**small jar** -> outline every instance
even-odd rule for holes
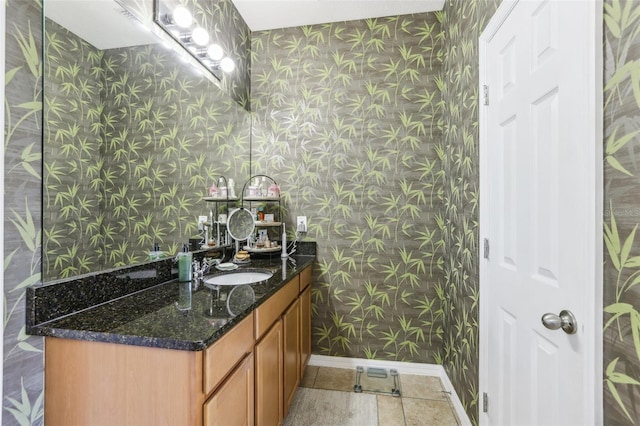
[[[279,197],[279,189],[277,185],[276,185],[274,181],[269,187],[268,189],[267,196],[272,198]]]

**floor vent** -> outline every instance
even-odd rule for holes
[[[376,393],[389,394],[396,397],[400,397],[401,393],[399,373],[396,369],[388,369],[373,367],[367,367],[366,372],[363,366],[356,366],[356,377],[354,387],[353,386],[354,392],[359,393],[365,392],[370,393]]]

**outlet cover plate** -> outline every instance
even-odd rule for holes
[[[307,217],[305,216],[297,216],[296,222],[297,226],[297,231],[300,232],[307,232]]]

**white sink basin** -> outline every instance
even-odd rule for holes
[[[205,284],[228,286],[233,286],[251,284],[267,280],[274,275],[270,272],[231,272],[214,276],[205,280]]]

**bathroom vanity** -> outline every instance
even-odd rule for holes
[[[32,326],[29,332],[45,336],[45,424],[50,425],[274,425],[282,423],[310,357],[311,351],[311,289],[313,256],[294,256],[295,264],[280,259],[255,261],[245,269],[267,269],[274,274],[269,280],[251,285],[252,300],[236,300],[231,304],[221,301],[230,289],[213,290],[201,284],[190,293],[190,309],[180,309],[176,301],[183,297],[177,281],[169,281],[81,311]]]

